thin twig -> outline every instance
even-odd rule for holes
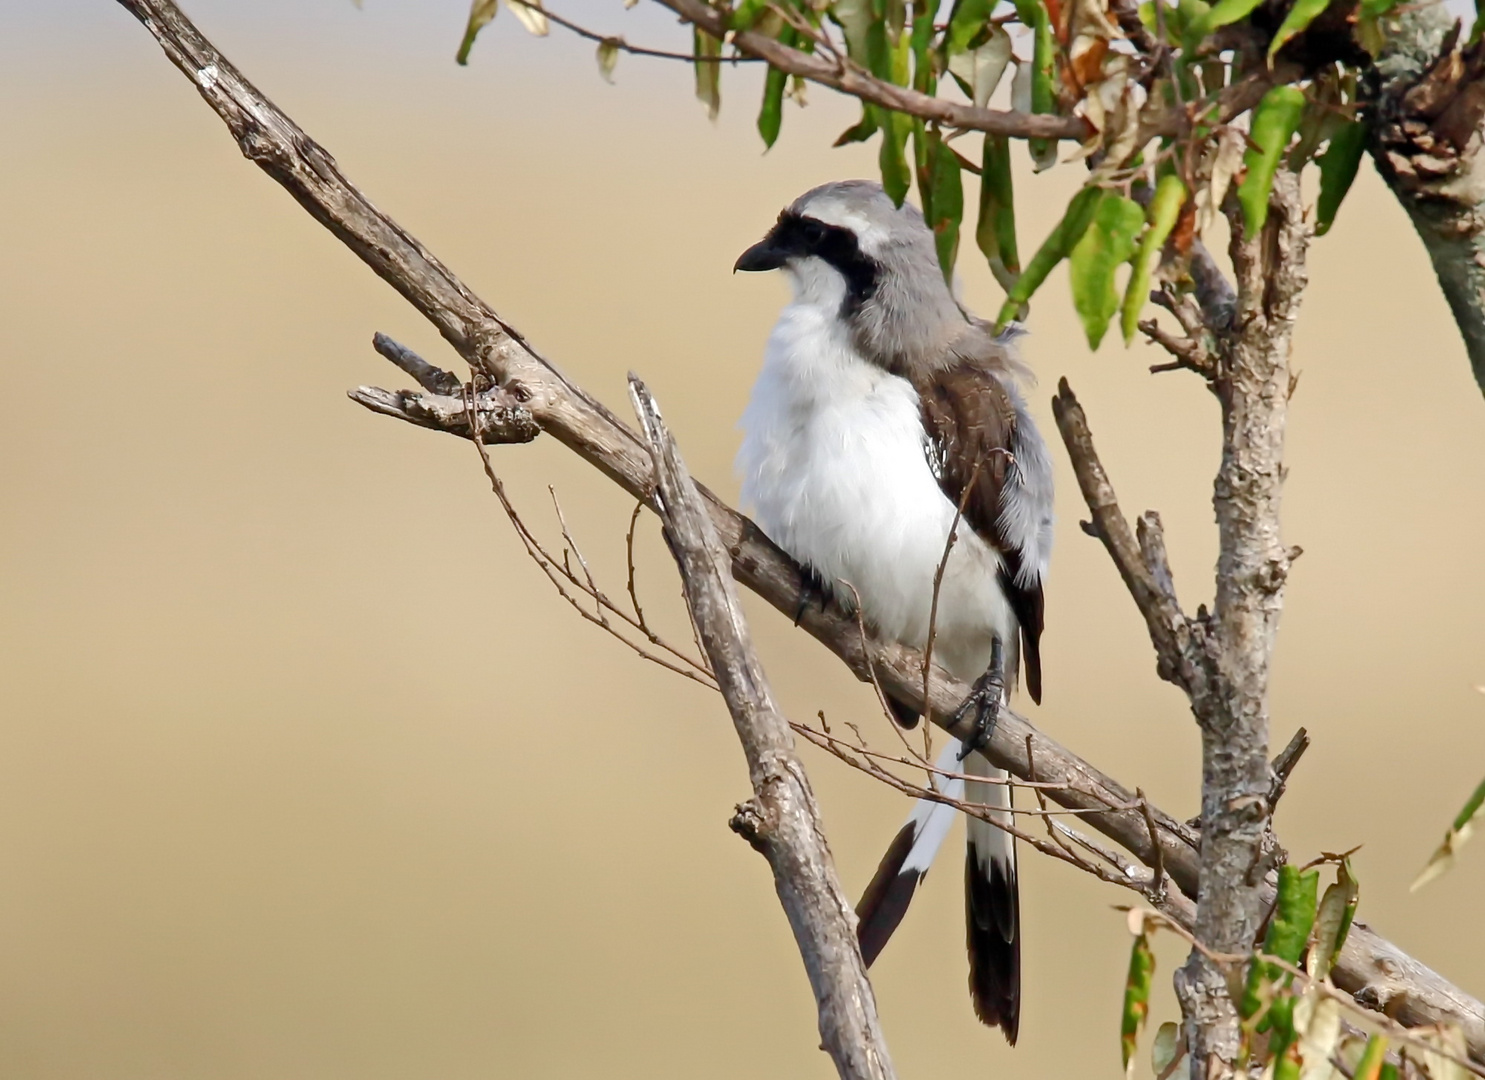
[[[932,660],[936,637],[938,609],[943,578],[951,552],[956,542],[958,529],[984,461],[983,453],[977,453],[971,473],[958,501],[941,557],[935,570],[932,588],[927,636],[923,652],[922,676],[923,680],[923,698],[925,702],[931,700],[931,682]],[[932,724],[925,716],[924,721],[924,757],[932,757],[930,732]]]
[[[721,56],[706,56],[630,45],[623,37],[603,34],[583,27],[538,4],[530,3],[525,0],[508,0],[539,12],[549,21],[570,31],[587,40],[610,45],[628,54],[645,57],[687,62],[714,63],[751,63],[762,62],[761,58],[737,55],[725,57]]]
[[[637,523],[645,504],[642,500],[637,500],[626,531],[626,549],[627,589],[639,628],[652,643],[657,640],[655,634],[650,630],[637,594],[635,554],[635,538]]]

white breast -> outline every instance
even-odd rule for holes
[[[918,396],[908,382],[865,361],[855,351],[830,304],[796,303],[785,309],[769,340],[764,365],[742,420],[745,438],[737,460],[744,500],[767,535],[828,582],[848,582],[860,597],[863,612],[878,633],[918,647],[926,643],[934,578],[955,513],[928,467]],[[940,591],[934,656],[960,678],[976,678],[987,665],[992,633],[1006,642],[1010,660],[1016,657],[1015,622],[997,580],[999,557],[961,522]],[[849,604],[853,591],[840,585],[837,595]]]

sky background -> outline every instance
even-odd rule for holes
[[[806,982],[763,862],[725,828],[747,776],[720,700],[640,661],[565,607],[522,553],[466,444],[369,415],[343,398],[349,386],[406,382],[368,347],[379,329],[454,367],[437,334],[238,152],[224,129],[134,19],[106,0],[0,1],[0,363],[8,401],[0,447],[0,1075],[24,1080],[652,1076],[828,1078]],[[795,194],[824,180],[873,173],[875,147],[828,148],[856,108],[815,89],[766,156],[753,130],[759,73],[728,69],[717,124],[692,100],[689,68],[621,56],[613,87],[599,80],[591,46],[559,31],[535,41],[503,12],[462,70],[451,61],[468,10],[462,2],[211,2],[186,9],[226,55],[336,157],[347,174],[576,379],[623,414],[626,371],[648,379],[697,476],[732,498],[736,424],[785,285],[729,269]],[[1485,940],[1478,931],[1485,848],[1417,896],[1406,888],[1485,766],[1485,575],[1477,553],[1485,485],[1485,407],[1415,235],[1367,166],[1331,235],[1316,242],[1297,344],[1284,536],[1305,549],[1290,584],[1272,687],[1275,744],[1304,724],[1315,738],[1278,813],[1282,837],[1297,858],[1357,846],[1364,918],[1477,995],[1485,991]],[[872,973],[900,1075],[1117,1076],[1124,895],[1033,855],[1024,857],[1025,1006],[1018,1049],[976,1024],[967,1000],[957,845]],[[1180,693],[1158,681],[1143,626],[1099,544],[1080,534],[1077,490],[1059,452],[1059,535],[1049,583],[1045,702],[1032,720],[1178,817],[1196,811],[1198,737]],[[1146,374],[1160,357],[1141,345],[1087,353],[1059,271],[1032,312],[1033,409],[1051,434],[1048,398],[1063,375],[1081,396],[1126,511],[1160,510],[1187,609],[1211,596],[1217,408],[1191,377]],[[548,484],[609,591],[621,592],[627,499],[552,441],[493,454],[528,522],[555,541]],[[870,692],[776,613],[751,604],[764,661],[791,715],[857,721],[885,741]],[[807,751],[842,878],[855,896],[908,807],[892,794]],[[688,37],[655,5],[575,0],[559,9],[635,41],[684,48]],[[685,639],[674,573],[648,519],[640,543],[640,586],[657,618]],[[1046,235],[1078,177],[1017,175],[1023,247]],[[970,307],[992,313],[1001,294],[966,243],[961,292]],[[1167,979],[1182,953],[1163,941],[1155,1022],[1175,1016]]]

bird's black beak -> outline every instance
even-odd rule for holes
[[[770,235],[748,249],[739,257],[734,266],[734,273],[738,271],[752,272],[774,270],[783,266],[788,254],[775,244],[773,236]]]

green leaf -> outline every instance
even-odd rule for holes
[[[1368,131],[1365,121],[1350,121],[1332,134],[1326,151],[1319,157],[1320,185],[1316,214],[1316,234],[1323,235],[1330,230],[1341,204],[1346,196],[1358,171],[1365,150]]]
[[[888,28],[885,13],[886,5],[884,0],[871,0],[871,18],[867,23],[865,32],[867,56],[867,66],[873,75],[887,81],[893,81],[893,48],[888,36]]]
[[[1276,908],[1266,933],[1264,953],[1292,964],[1298,964],[1310,935],[1317,914],[1318,870],[1303,871],[1287,864],[1279,869]]]
[[[1048,114],[1056,112],[1056,68],[1057,46],[1050,18],[1046,6],[1039,0],[1018,0],[1018,10],[1025,9],[1027,14],[1033,14],[1034,46],[1031,74],[1031,112],[1038,114]],[[1057,140],[1030,139],[1028,146],[1036,170],[1041,171],[1055,164],[1057,157]]]
[[[913,64],[912,86],[919,92],[932,96],[936,91],[937,77],[929,56],[929,49],[934,31],[933,13],[935,9],[924,3],[919,11],[916,5],[910,40],[910,47]]]
[[[875,107],[864,103],[862,118],[858,123],[847,129],[832,143],[833,147],[839,147],[853,143],[864,142],[878,130]]]
[[[1208,27],[1208,21],[1213,8],[1206,0],[1180,0],[1177,8],[1179,28],[1177,38],[1182,46],[1183,56],[1179,58],[1178,71],[1183,74],[1183,85],[1192,78],[1187,71],[1191,59],[1204,38],[1215,27]]]
[[[984,31],[997,0],[955,0],[944,37],[944,48],[947,56],[951,58],[970,49],[971,43]]]
[[[1104,189],[1094,186],[1082,188],[1073,196],[1063,217],[1036,252],[1009,292],[997,318],[997,332],[1016,316],[1054,268],[1070,253],[1086,232],[1102,199]]]
[[[1379,1072],[1379,1080],[1399,1080],[1399,1072],[1397,1066],[1390,1063],[1384,1062]]]
[[[961,167],[959,160],[952,148],[935,134],[931,142],[931,196],[932,216],[929,221],[934,233],[938,256],[946,281],[952,282],[952,271],[956,260],[964,208]]]
[[[1121,1053],[1126,1076],[1132,1076],[1139,1033],[1143,1026],[1149,1011],[1149,999],[1155,965],[1154,956],[1145,933],[1136,935],[1132,948],[1124,995],[1121,1022]]]
[[[1119,298],[1114,281],[1115,270],[1135,252],[1137,235],[1144,223],[1144,212],[1137,202],[1110,191],[1106,193],[1097,208],[1093,222],[1070,252],[1069,266],[1074,306],[1083,323],[1090,349],[1097,350],[1113,315],[1119,308]]]
[[[1385,1056],[1388,1044],[1387,1037],[1374,1033],[1368,1041],[1364,1052],[1353,1072],[1353,1080],[1379,1080],[1385,1066]]]
[[[729,25],[732,30],[739,31],[752,29],[759,19],[769,11],[771,0],[741,0],[731,15]]]
[[[1296,87],[1287,85],[1273,88],[1266,93],[1253,113],[1250,136],[1253,145],[1243,157],[1248,172],[1238,190],[1238,199],[1243,209],[1247,236],[1253,237],[1265,226],[1273,178],[1281,157],[1296,129],[1303,112],[1305,100],[1303,91]]]
[[[1324,978],[1328,975],[1344,944],[1353,920],[1359,897],[1359,886],[1352,874],[1348,857],[1337,866],[1336,881],[1327,888],[1319,904],[1315,926],[1315,943],[1310,954],[1309,972],[1315,977]]]
[[[905,153],[906,140],[912,126],[911,119],[903,114],[883,109],[879,115],[883,136],[879,153],[879,165],[884,189],[896,205],[900,206],[907,195],[912,179]]]
[[[1167,174],[1159,179],[1148,209],[1149,227],[1142,236],[1125,295],[1122,309],[1121,328],[1126,345],[1132,342],[1137,332],[1139,316],[1147,300],[1154,268],[1158,261],[1163,247],[1176,223],[1187,196],[1185,184],[1175,174]]]
[[[977,245],[988,260],[992,273],[1008,293],[1013,287],[1021,269],[1017,245],[1009,137],[986,134],[984,142],[976,239]]]
[[[1433,853],[1424,869],[1410,887],[1414,891],[1445,872],[1452,866],[1457,849],[1469,839],[1477,819],[1485,812],[1485,781],[1481,782],[1455,819],[1439,848]]]
[[[1263,0],[1218,0],[1203,17],[1193,25],[1189,25],[1189,38],[1193,44],[1202,41],[1215,30],[1248,17],[1259,5]]]
[[[787,81],[787,72],[770,66],[766,75],[762,103],[757,121],[757,128],[767,148],[772,148],[781,130],[783,96]],[[783,45],[793,47],[798,39],[798,33],[793,27],[785,25],[780,32],[777,40]]]
[[[1299,962],[1316,918],[1319,872],[1315,870],[1302,872],[1290,863],[1279,868],[1276,906],[1266,933],[1263,953],[1294,965]],[[1274,962],[1256,958],[1250,966],[1248,981],[1239,1009],[1244,1019],[1250,1019],[1257,1014],[1269,993],[1268,984],[1287,986],[1291,977]],[[1270,1005],[1269,1016],[1274,1019],[1274,1026],[1282,1033],[1291,1026],[1292,1000],[1274,999]]]
[[[1324,11],[1329,4],[1329,0],[1296,0],[1271,41],[1267,54],[1268,63],[1271,68],[1276,54],[1290,39],[1302,32]]]
[[[497,12],[498,0],[473,0],[465,32],[456,56],[456,63],[467,66],[469,53],[476,38],[482,28],[493,20]]]

